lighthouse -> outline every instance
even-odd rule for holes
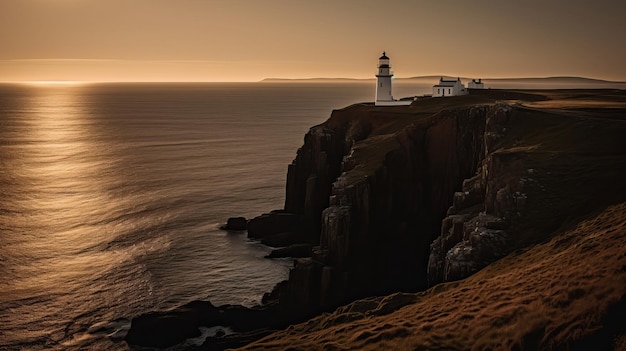
[[[389,58],[384,51],[382,55],[379,59],[378,67],[378,71],[376,75],[377,79],[376,94],[376,106],[380,103],[390,102],[394,101],[392,95],[392,84],[391,79],[393,75],[389,62]]]
[[[392,94],[392,77],[393,75],[389,61],[389,58],[384,51],[382,55],[379,59],[377,75],[376,97],[375,104],[377,106],[391,106],[410,105],[414,99],[414,98],[409,97],[398,100],[394,100]]]

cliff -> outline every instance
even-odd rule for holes
[[[297,259],[287,281],[280,283],[265,299],[266,305],[255,310],[236,307],[209,308],[221,321],[225,320],[241,334],[210,338],[203,348],[210,349],[239,346],[310,317],[315,318],[270,335],[245,347],[249,349],[522,349],[584,349],[592,345],[626,347],[626,268],[626,137],[626,92],[618,90],[562,90],[538,91],[477,90],[465,97],[420,99],[410,106],[382,107],[360,104],[334,111],[327,121],[310,129],[287,172],[285,208],[247,221],[248,236],[279,246],[305,242],[313,246],[311,257]],[[148,345],[155,318],[144,320],[145,330],[130,329],[134,343]],[[170,314],[155,319],[167,330]],[[195,333],[200,322],[184,330],[186,336]]]
[[[512,91],[484,90],[469,96],[446,99],[422,99],[409,107],[379,108],[368,105],[356,105],[334,112],[328,121],[311,129],[288,172],[285,211],[302,215],[320,239],[311,259],[298,260],[287,282],[280,286],[280,303],[291,308],[325,310],[360,297],[421,290],[436,284],[464,279],[511,253],[551,240],[563,226],[575,223],[589,213],[626,200],[626,147],[625,132],[626,100],[624,92],[604,90]],[[624,288],[611,297],[611,305],[623,300]],[[623,255],[612,263],[618,269],[624,262]],[[621,253],[624,245],[617,241]]]
[[[305,137],[305,143],[288,169],[285,211],[303,215],[309,227],[314,228],[318,245],[311,260],[301,260],[292,272],[291,283],[300,274],[308,276],[303,280],[311,283],[303,291],[317,291],[307,305],[325,308],[357,297],[401,290],[418,290],[426,287],[426,267],[428,260],[428,248],[450,203],[454,190],[460,188],[462,181],[475,173],[483,153],[483,131],[488,107],[484,98],[463,97],[456,102],[458,109],[440,112],[443,101],[425,101],[420,106],[379,108],[368,105],[356,105],[334,112],[327,122],[311,129]],[[300,306],[298,293],[291,293],[287,283],[281,296]],[[301,282],[291,284],[293,290],[303,287]]]
[[[303,216],[308,228],[313,228],[317,244],[312,260],[300,260],[292,272],[291,284],[283,284],[282,299],[301,306],[298,290],[306,294],[307,306],[327,307],[359,297],[398,291],[417,291],[441,282],[462,279],[508,253],[542,239],[569,218],[601,205],[618,201],[624,193],[622,183],[614,184],[624,168],[623,149],[623,120],[614,117],[624,110],[622,105],[598,109],[587,115],[590,101],[579,99],[580,91],[541,92],[483,91],[476,94],[452,99],[423,99],[409,107],[379,108],[367,105],[356,105],[334,112],[328,121],[311,129],[305,138],[305,143],[288,169],[285,211]],[[592,98],[607,100],[605,91]]]

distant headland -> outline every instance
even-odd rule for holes
[[[570,85],[575,84],[598,85],[618,85],[622,88],[626,88],[626,82],[622,81],[615,81],[592,78],[573,76],[553,76],[551,77],[527,77],[505,78],[483,78],[482,81],[489,85],[508,84],[565,84]],[[276,78],[272,77],[263,79],[258,82],[265,83],[287,83],[292,82],[325,83],[336,83],[373,82],[377,78],[360,78],[328,77],[296,78]],[[422,83],[428,84],[436,82],[440,77],[449,78],[458,78],[454,76],[443,74],[439,75],[418,76],[399,78],[395,78],[394,81],[399,82]],[[468,77],[459,77],[463,80],[472,80]]]

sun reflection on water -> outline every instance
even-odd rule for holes
[[[38,289],[46,289],[47,293],[65,294],[75,284],[95,279],[94,273],[103,274],[116,268],[122,261],[131,259],[126,251],[106,250],[107,245],[122,228],[106,219],[117,206],[106,185],[114,183],[117,176],[114,154],[103,148],[97,128],[84,100],[89,97],[83,93],[81,86],[43,86],[37,89],[29,102],[30,110],[25,118],[22,138],[28,141],[15,147],[11,171],[13,178],[19,180],[21,188],[14,200],[22,212],[10,219],[9,226],[22,238],[13,238],[13,252],[20,261],[19,267],[21,280],[13,282],[14,292],[20,291],[26,295],[43,293]]]
[[[82,81],[64,80],[44,80],[42,81],[28,81],[20,82],[20,83],[28,85],[43,86],[72,86],[90,84],[91,82]]]
[[[23,172],[22,176],[30,181],[37,196],[38,219],[42,221],[51,220],[47,216],[66,216],[84,219],[85,211],[91,210],[87,204],[102,195],[102,189],[93,178],[103,171],[103,165],[97,161],[98,149],[95,143],[97,137],[80,100],[80,89],[76,87],[42,87],[33,98],[27,129],[29,143],[24,148],[22,156]],[[47,211],[55,211],[54,214]]]
[[[25,97],[25,111],[9,112],[13,131],[3,143],[3,181],[8,182],[0,204],[0,271],[9,283],[0,283],[0,305],[21,316],[23,321],[36,327],[24,334],[26,339],[63,339],[65,334],[61,326],[54,324],[57,315],[62,315],[67,308],[77,315],[89,311],[98,311],[101,306],[112,306],[122,303],[124,296],[137,295],[131,301],[151,301],[145,295],[150,295],[152,290],[150,275],[143,264],[127,264],[154,248],[161,250],[169,245],[168,239],[162,237],[137,243],[131,247],[111,247],[110,243],[133,226],[126,221],[118,219],[128,206],[110,191],[123,180],[118,168],[119,151],[107,144],[99,130],[101,123],[90,109],[90,96],[81,85],[44,85],[31,90]],[[36,311],[28,310],[32,302],[40,306]],[[117,281],[132,281],[132,284],[110,284]],[[0,318],[0,324],[11,323]],[[77,290],[85,293],[76,296]]]

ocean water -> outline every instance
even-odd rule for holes
[[[0,350],[128,349],[128,345],[111,337],[122,335],[132,317],[148,312],[166,310],[200,298],[220,305],[225,303],[251,305],[259,303],[262,295],[287,276],[291,261],[264,259],[270,249],[242,235],[217,229],[230,215],[251,217],[283,206],[286,169],[309,128],[324,121],[333,109],[372,99],[375,87],[369,83],[244,83],[40,85],[0,85]],[[401,86],[399,94],[415,95],[421,87]]]

